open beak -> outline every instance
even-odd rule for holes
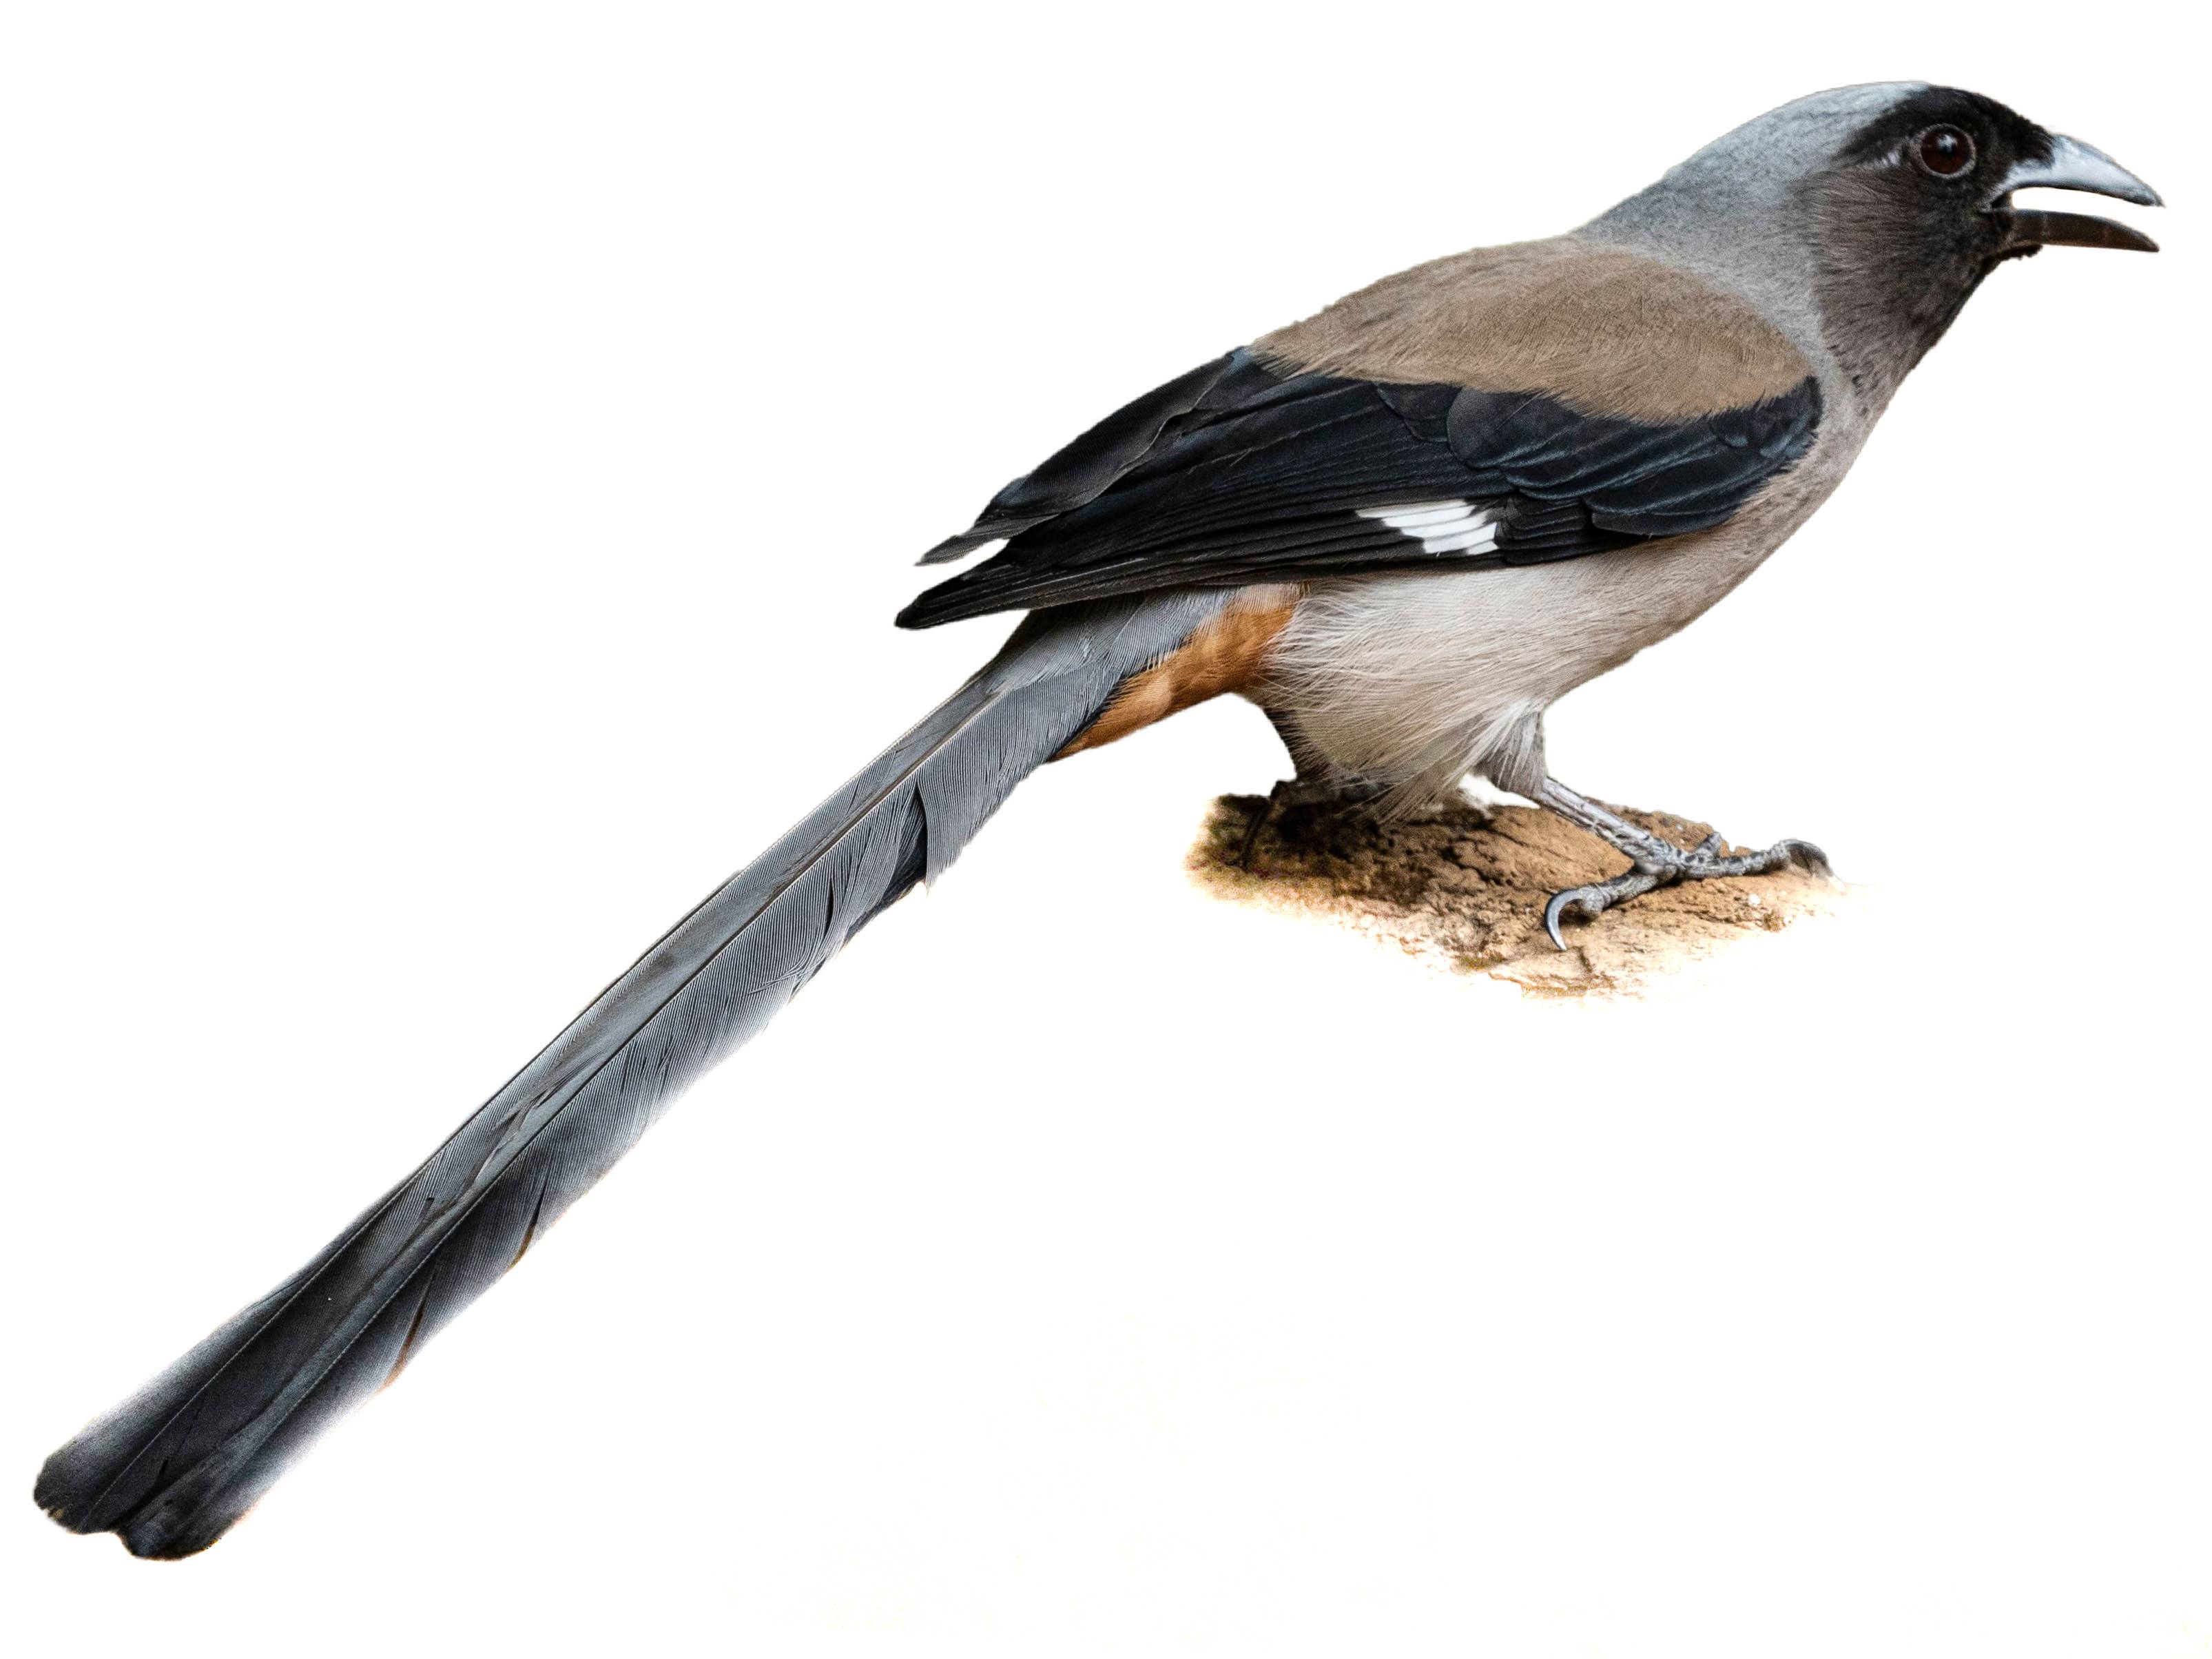
[[[2001,252],[2007,257],[2051,244],[2157,252],[2154,240],[2125,224],[2087,215],[2012,208],[2011,192],[2022,188],[2058,188],[2094,192],[2144,206],[2163,205],[2158,192],[2095,148],[2063,135],[2051,135],[2051,153],[2046,160],[2021,161],[2001,182],[1986,210],[2003,222],[2007,233]]]

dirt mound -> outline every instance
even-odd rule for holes
[[[1586,921],[1572,916],[1563,924],[1569,949],[1557,951],[1541,927],[1542,909],[1553,891],[1615,876],[1628,866],[1624,856],[1544,811],[1455,800],[1402,821],[1380,823],[1366,815],[1301,806],[1279,811],[1257,838],[1248,869],[1237,859],[1261,798],[1225,795],[1214,802],[1186,865],[1200,886],[1224,898],[1324,918],[1449,969],[1490,974],[1545,996],[1629,993],[1751,935],[1778,932],[1799,918],[1832,908],[1845,889],[1792,866],[1763,876],[1674,884]],[[1708,835],[1710,827],[1663,813],[1614,810],[1686,850]]]

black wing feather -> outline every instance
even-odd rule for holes
[[[1386,570],[1526,564],[1574,557],[1716,526],[1811,446],[1821,409],[1817,384],[1809,378],[1785,395],[1689,421],[1662,423],[1586,415],[1541,393],[1482,392],[1445,385],[1388,385],[1334,375],[1278,374],[1242,349],[1170,383],[1104,421],[995,498],[972,529],[933,550],[927,562],[954,557],[1002,537],[1008,544],[993,558],[924,592],[898,617],[901,626],[922,627],[987,613],[1171,587],[1214,586]],[[1361,511],[1435,499],[1492,504],[1502,520],[1494,545],[1442,554]]]
[[[1224,355],[1137,399],[1085,432],[1029,473],[1008,483],[990,501],[970,530],[943,541],[922,557],[923,565],[952,561],[993,540],[1007,538],[1096,498],[1153,448],[1167,422],[1194,408],[1231,367],[1232,356]]]

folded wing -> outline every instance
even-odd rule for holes
[[[916,628],[988,613],[1168,588],[1303,580],[1378,570],[1510,566],[1607,552],[1719,526],[1812,446],[1822,410],[1819,386],[1791,349],[1734,301],[1612,254],[1557,249],[1444,261],[1340,302],[1316,319],[1202,366],[1126,406],[997,495],[971,529],[933,549],[925,563],[955,559],[1003,538],[997,554],[921,594],[897,619]],[[1284,349],[1311,343],[1316,369]]]

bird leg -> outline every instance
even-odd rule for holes
[[[1369,804],[1387,793],[1385,785],[1332,771],[1315,757],[1302,738],[1293,717],[1280,710],[1263,707],[1263,712],[1285,746],[1297,775],[1279,781],[1249,820],[1237,860],[1237,867],[1249,871],[1260,836],[1281,810],[1303,806],[1324,806],[1346,811]]]
[[[1384,786],[1362,779],[1341,779],[1302,775],[1279,781],[1249,820],[1237,860],[1239,868],[1249,870],[1261,833],[1282,809],[1311,805],[1348,811],[1370,804],[1387,792]]]
[[[1784,840],[1759,852],[1723,854],[1723,839],[1717,831],[1686,852],[1546,776],[1532,796],[1539,804],[1605,842],[1631,859],[1631,869],[1618,877],[1555,893],[1545,908],[1544,925],[1556,947],[1566,949],[1559,922],[1571,908],[1591,920],[1610,907],[1676,881],[1765,873],[1794,862],[1819,876],[1831,873],[1827,858],[1817,846],[1802,840]]]

